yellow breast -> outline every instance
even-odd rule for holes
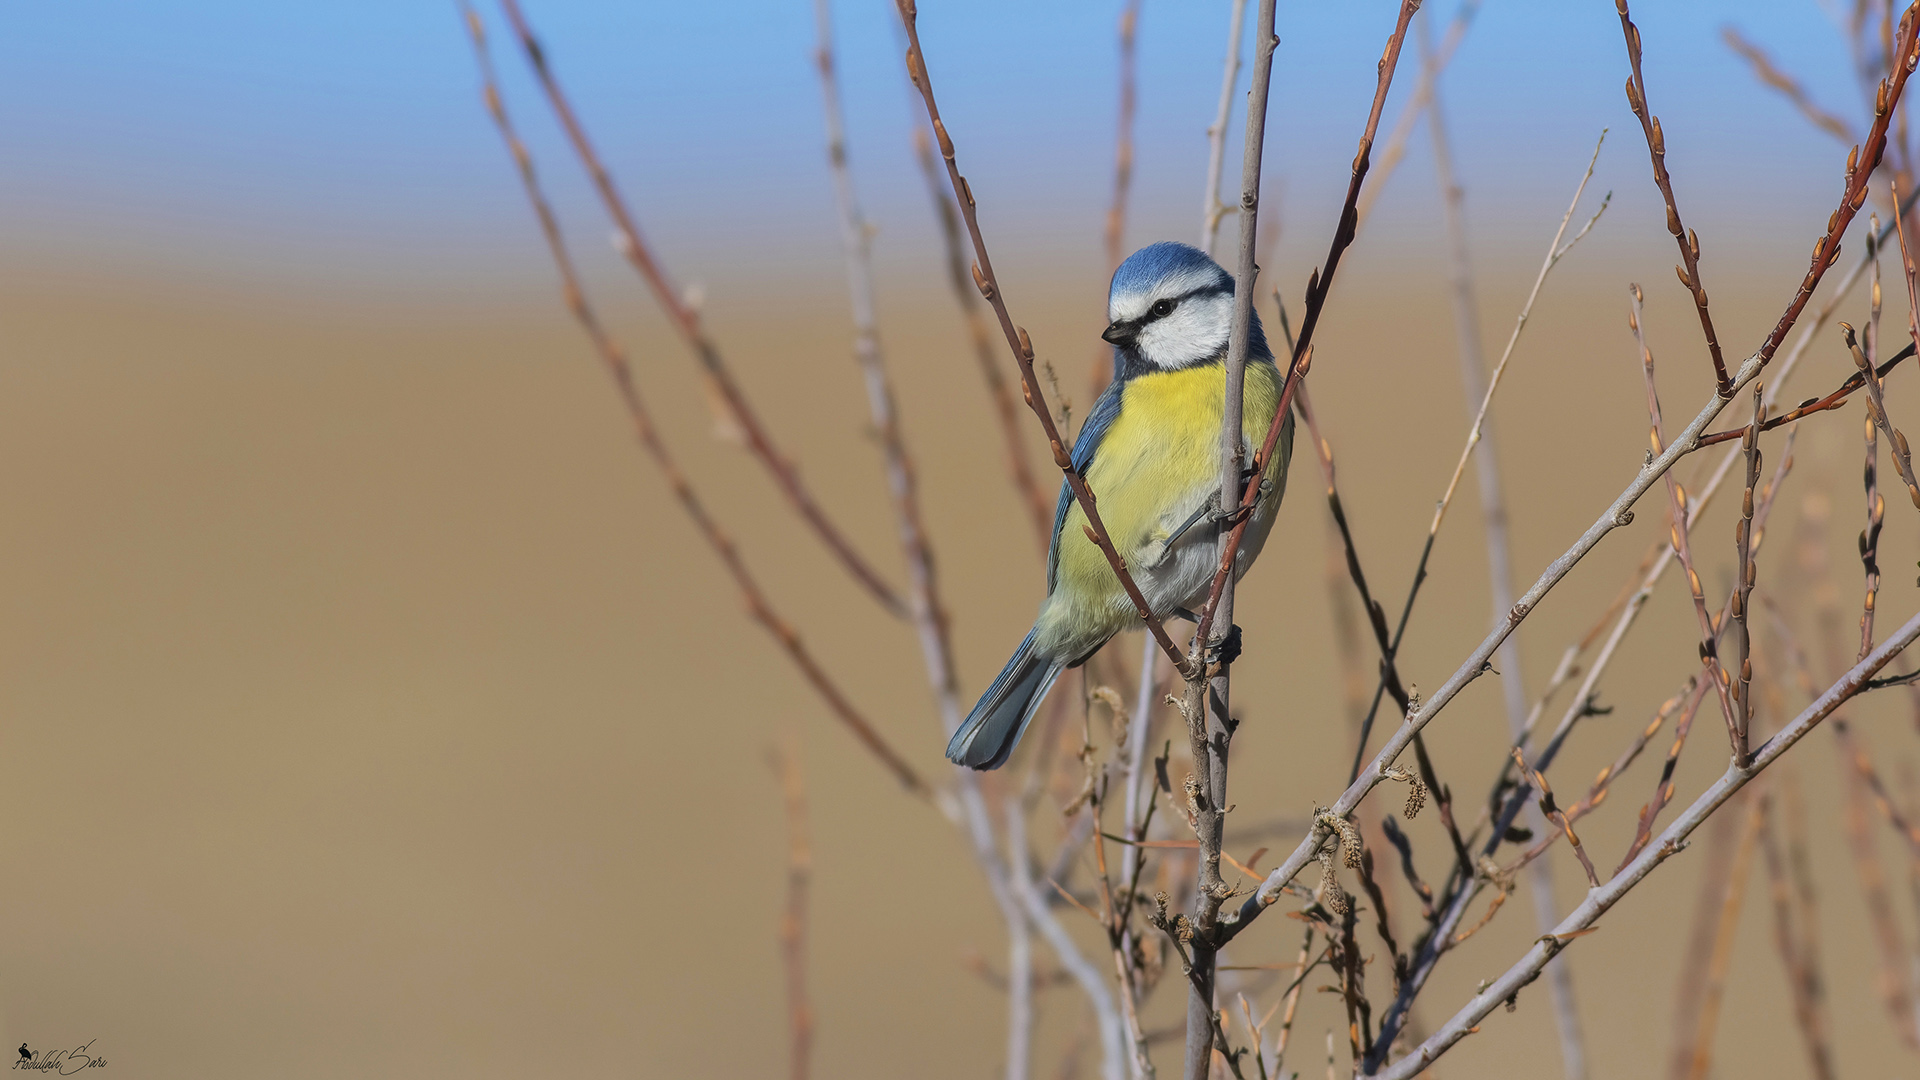
[[[1131,568],[1140,566],[1144,557],[1153,557],[1166,534],[1169,514],[1184,517],[1218,487],[1225,365],[1212,365],[1139,375],[1124,385],[1120,412],[1102,440],[1086,474],[1104,524]],[[1131,608],[1103,554],[1084,535],[1084,513],[1077,504],[1070,506],[1059,540],[1055,603],[1072,596],[1073,622],[1101,621],[1103,617],[1125,619]],[[1275,413],[1281,377],[1272,363],[1254,362],[1246,368],[1242,437],[1257,452]],[[1273,475],[1278,461],[1268,463],[1267,475]]]

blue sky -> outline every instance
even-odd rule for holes
[[[8,259],[138,274],[186,266],[211,275],[376,282],[384,289],[470,288],[546,270],[526,262],[536,238],[501,149],[478,104],[474,67],[452,3],[269,4],[231,1],[164,5],[16,5],[0,48],[0,203]],[[823,164],[810,2],[589,4],[528,0],[527,10],[646,227],[686,278],[761,258],[783,265],[834,244],[831,203]],[[925,1],[920,24],[945,111],[999,247],[1094,260],[1112,171],[1118,2]],[[1689,222],[1722,245],[1765,241],[1754,213],[1825,209],[1837,192],[1843,152],[1757,86],[1717,37],[1720,25],[1735,19],[1832,108],[1852,118],[1861,112],[1837,32],[1816,4],[1643,3],[1649,89],[1666,128]],[[1489,0],[1448,75],[1448,105],[1480,240],[1539,235],[1541,215],[1555,219],[1600,127],[1616,133],[1595,186],[1649,195],[1645,157],[1620,89],[1627,68],[1612,4]],[[1340,194],[1395,6],[1385,0],[1281,5],[1268,168],[1283,194],[1282,220],[1317,249]],[[1132,240],[1191,235],[1197,226],[1206,127],[1217,92],[1227,4],[1146,1],[1140,28],[1139,168]],[[908,147],[913,122],[889,0],[841,0],[835,13],[859,187],[888,244],[918,244],[932,228]],[[485,6],[511,102],[579,243],[603,249],[604,226],[492,9]],[[1421,136],[1381,215],[1415,236],[1431,236],[1432,190]],[[1411,55],[1396,86],[1396,102],[1413,85]],[[1433,0],[1425,17],[1449,18],[1452,4]]]

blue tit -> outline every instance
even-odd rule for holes
[[[1096,495],[1105,527],[1157,618],[1191,615],[1204,605],[1218,559],[1220,447],[1227,351],[1235,280],[1206,254],[1184,244],[1163,241],[1139,250],[1118,267],[1111,282],[1105,340],[1114,345],[1114,379],[1092,408],[1078,435],[1071,459]],[[1085,535],[1085,514],[1064,483],[1059,496],[1047,564],[1047,593],[1033,628],[950,741],[945,755],[955,763],[987,770],[1004,765],[1061,671],[1083,663],[1117,633],[1140,625],[1139,615],[1101,550]],[[1252,321],[1244,388],[1243,440],[1250,463],[1274,419],[1283,381],[1255,314]],[[1289,415],[1274,454],[1258,480],[1262,490],[1232,570],[1237,581],[1264,547],[1284,490],[1294,428]]]

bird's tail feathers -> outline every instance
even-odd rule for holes
[[[1035,633],[1031,631],[954,735],[946,751],[948,760],[979,770],[996,769],[1005,763],[1058,676],[1067,665],[1034,653]]]

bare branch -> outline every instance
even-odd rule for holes
[[[497,87],[481,21],[470,6],[464,10],[484,81],[486,104],[516,164],[527,195],[539,221],[560,277],[566,305],[590,340],[612,378],[641,443],[654,460],[680,504],[733,579],[744,600],[749,614],[773,637],[835,715],[911,794],[929,799],[932,790],[853,705],[806,648],[796,630],[774,610],[733,543],[695,491],[662,438],[641,395],[624,351],[606,330],[586,298],[553,211],[538,182],[531,157],[512,126]]]
[[[791,745],[770,753],[769,762],[781,784],[786,812],[789,852],[787,882],[787,905],[781,921],[780,937],[786,976],[789,1020],[789,1075],[792,1080],[809,1080],[814,1021],[806,986],[807,954],[806,932],[811,872],[811,857],[805,788],[796,746]]]
[[[1616,0],[1616,9],[1621,22],[1632,73],[1626,85],[1627,96],[1635,116],[1640,120],[1650,153],[1655,181],[1665,201],[1667,227],[1679,246],[1684,266],[1678,270],[1681,281],[1692,295],[1712,360],[1717,389],[1724,398],[1732,393],[1725,363],[1708,308],[1708,298],[1701,281],[1698,265],[1699,247],[1697,235],[1684,227],[1679,214],[1671,180],[1666,167],[1664,135],[1659,119],[1651,113],[1647,100],[1642,64],[1641,36],[1638,28],[1631,20],[1626,0]]]
[[[1491,982],[1417,1048],[1376,1075],[1377,1080],[1411,1080],[1457,1042],[1478,1029],[1479,1022],[1535,978],[1549,960],[1595,924],[1600,917],[1658,867],[1684,847],[1684,842],[1709,816],[1855,694],[1875,674],[1920,636],[1920,614],[1915,615],[1884,643],[1820,695],[1787,726],[1755,751],[1751,767],[1733,766],[1666,829],[1659,839],[1587,898],[1549,934],[1536,941],[1520,960]]]
[[[1032,523],[1042,555],[1050,547],[1053,522],[1053,504],[1037,482],[1027,458],[1017,407],[991,342],[986,324],[979,310],[980,297],[973,284],[962,247],[960,217],[932,150],[931,140],[923,130],[915,130],[915,150],[941,225],[948,280],[967,327],[969,342],[981,372],[1002,435],[1010,483]]]
[[[1462,0],[1437,48],[1431,50],[1430,61],[1423,64],[1419,81],[1403,106],[1382,149],[1374,184],[1365,191],[1357,206],[1359,222],[1364,224],[1389,180],[1403,159],[1408,141],[1421,116],[1427,113],[1439,76],[1447,67],[1470,26],[1480,6],[1480,0]]]
[[[1729,687],[1729,677],[1719,661],[1717,645],[1719,630],[1706,606],[1700,579],[1693,566],[1688,529],[1684,527],[1688,517],[1686,492],[1670,472],[1665,478],[1670,503],[1671,543],[1687,579],[1700,632],[1700,661],[1705,669],[1704,677],[1714,690],[1727,728],[1730,746],[1736,763],[1745,764],[1747,752],[1742,726],[1736,717]],[[1660,408],[1655,383],[1654,360],[1644,334],[1641,290],[1637,284],[1630,286],[1632,304],[1629,321],[1642,362],[1650,424],[1651,454],[1664,450]]]
[[[1687,1080],[1706,1080],[1711,1067],[1713,1045],[1747,883],[1752,874],[1752,865],[1764,816],[1764,791],[1749,796],[1751,804],[1742,826],[1724,887],[1722,901],[1712,940],[1712,946],[1687,1076]]]
[[[1134,156],[1133,132],[1136,109],[1136,37],[1140,0],[1130,0],[1121,15],[1118,26],[1120,82],[1113,197],[1105,219],[1103,234],[1109,276],[1116,271],[1123,260],[1127,206],[1132,180]],[[1094,351],[1089,401],[1096,399],[1112,379],[1111,350],[1102,341]]]
[[[1223,174],[1227,129],[1241,61],[1241,40],[1245,19],[1246,0],[1230,0],[1230,25],[1220,93],[1215,118],[1207,130],[1209,145],[1206,193],[1203,204],[1203,222],[1198,246],[1211,256],[1221,220],[1232,208],[1222,202],[1218,194]]]
[[[1722,40],[1735,52],[1747,61],[1757,79],[1783,96],[1815,126],[1839,140],[1844,145],[1852,145],[1857,137],[1848,123],[1814,103],[1799,81],[1779,69],[1763,49],[1743,37],[1737,28],[1729,25],[1722,28]]]
[[[549,66],[547,56],[522,15],[517,0],[502,0],[503,9],[553,110],[615,224],[620,251],[642,277],[737,422],[750,450],[762,463],[789,502],[851,576],[887,610],[904,617],[909,609],[895,588],[882,579],[820,507],[789,458],[774,445],[770,433],[744,395],[717,347],[706,334],[695,308],[677,291],[647,244]]]
[[[1085,516],[1087,537],[1100,548],[1145,624],[1179,671],[1186,675],[1190,665],[1154,614],[1107,533],[1098,511],[1094,494],[1075,466],[1056,425],[1035,372],[1033,347],[1027,333],[1013,323],[999,288],[979,225],[972,191],[956,165],[954,144],[941,119],[919,40],[914,0],[895,0],[908,38],[907,69],[923,100],[963,220],[974,249],[973,275],[976,285],[993,310],[1021,372],[1025,399],[1044,430],[1054,459]]]

